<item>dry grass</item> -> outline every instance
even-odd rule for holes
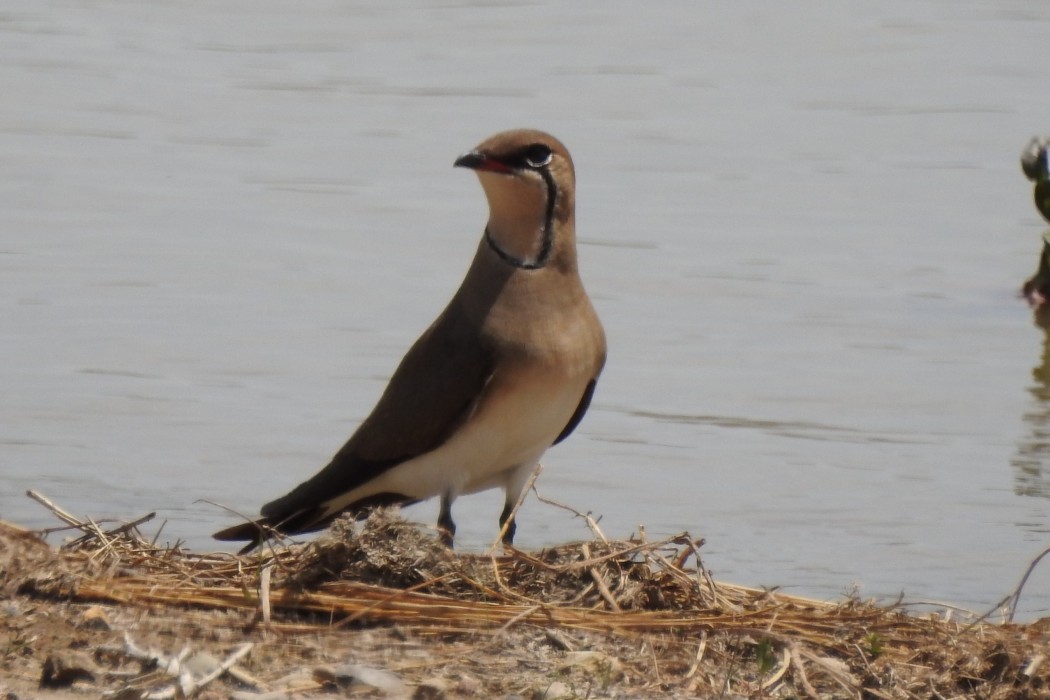
[[[360,524],[340,519],[327,534],[308,544],[268,548],[256,555],[200,554],[154,546],[130,527],[108,535],[95,525],[81,523],[93,535],[55,552],[47,547],[21,571],[0,571],[21,595],[165,609],[243,611],[244,636],[263,630],[285,637],[364,626],[394,626],[437,642],[451,634],[460,640],[516,639],[509,647],[523,653],[539,637],[563,655],[584,650],[600,653],[604,664],[591,670],[610,697],[625,682],[632,689],[625,697],[673,697],[676,693],[724,696],[899,698],[928,697],[1044,697],[1050,694],[1050,625],[992,624],[942,615],[919,616],[853,599],[831,603],[712,581],[702,566],[699,543],[686,534],[660,541],[605,541],[603,537],[529,553],[511,549],[497,556],[458,555],[442,547],[429,533],[381,511]]]

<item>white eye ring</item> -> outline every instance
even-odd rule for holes
[[[551,162],[553,153],[550,148],[542,144],[534,144],[527,149],[525,156],[525,160],[528,165],[535,168],[539,168],[547,165]]]

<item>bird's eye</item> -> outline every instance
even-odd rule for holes
[[[528,165],[535,168],[546,166],[551,162],[552,156],[552,152],[550,148],[543,144],[534,144],[529,146],[525,153],[525,160]]]

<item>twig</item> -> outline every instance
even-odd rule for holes
[[[798,681],[806,695],[813,700],[819,700],[819,695],[810,682],[806,673],[798,644],[792,644],[789,648],[794,663],[794,667],[798,672]]]
[[[82,530],[82,522],[74,525],[70,524],[59,526],[39,529],[34,531],[40,534],[42,536],[47,536],[55,533],[68,531],[71,530]],[[118,522],[116,519],[101,519],[95,521],[98,523],[103,523]]]
[[[705,542],[704,538],[699,538],[694,541],[687,532],[679,536],[683,542],[675,542],[686,545],[673,560],[673,567],[679,569],[684,569],[684,566],[690,556],[695,554],[699,563],[700,556],[699,549]]]
[[[703,564],[700,549],[705,542],[704,538],[693,539],[688,533],[684,533],[676,538],[676,543],[684,543],[687,548],[686,554],[679,557],[675,563],[679,570],[686,560],[689,552],[694,555],[698,589],[702,596],[703,583],[706,582],[710,590],[713,603],[711,607],[718,607],[720,594],[717,585],[707,569]]]
[[[801,649],[800,653],[816,665],[820,667],[827,675],[855,698],[860,698],[861,694],[857,687],[858,685],[855,678],[832,665],[827,659],[819,656],[805,649]]]
[[[224,673],[229,672],[255,645],[249,642],[238,647],[220,664],[211,671],[200,678],[195,678],[184,663],[193,650],[187,644],[176,656],[169,656],[140,648],[126,632],[122,652],[126,657],[155,667],[173,679],[167,687],[149,692],[143,692],[136,696],[149,700],[165,700],[192,696]],[[113,695],[106,692],[105,696]]]
[[[537,498],[542,502],[564,509],[585,520],[586,523],[594,535],[600,539],[603,543],[608,544],[608,540],[598,527],[597,522],[589,513],[585,514],[576,509],[562,503],[540,496],[537,492]]]
[[[623,612],[608,588],[603,578],[594,566],[589,566],[588,570],[598,589],[601,596],[609,605],[614,612]],[[584,543],[581,548],[584,557],[589,560],[591,556],[588,544]]]
[[[977,617],[967,626],[961,631],[965,633],[979,626],[983,622],[997,611],[1000,611],[1010,600],[1014,596],[1011,594],[1006,596],[985,613]]]
[[[674,539],[663,542],[653,543],[644,543],[616,550],[607,554],[594,557],[594,558],[581,561],[570,562],[561,566],[561,570],[568,571],[592,566],[610,559],[622,559],[630,555],[641,552],[650,552],[672,543]]]
[[[707,631],[705,630],[701,632],[701,639],[693,662],[690,668],[683,678],[687,679],[691,678],[697,673],[703,658],[706,649],[708,636]]]
[[[567,636],[554,629],[548,629],[544,631],[544,635],[554,646],[563,651],[576,651],[577,647]]]
[[[1008,609],[1009,611],[1006,620],[1007,624],[1012,622],[1017,608],[1022,590],[1032,572],[1041,560],[1048,554],[1050,554],[1050,546],[1041,552],[1030,564],[1013,594],[1010,598]]]
[[[1027,681],[1034,677],[1037,670],[1042,663],[1046,658],[1044,654],[1036,654],[1025,666],[1020,673]]]
[[[91,532],[86,523],[63,509],[35,490],[31,489],[26,492],[27,496],[41,504],[59,518],[68,524],[87,533]]]
[[[81,520],[59,506],[36,490],[31,489],[26,492],[27,496],[36,501],[52,512],[57,517],[72,528],[80,530],[84,533],[81,537],[65,545],[69,547],[79,546],[93,539],[98,539],[108,546],[110,542],[109,538],[124,534],[144,523],[149,521],[156,517],[156,512],[151,512],[133,521],[125,522],[114,528],[104,531],[98,525],[106,520],[98,521],[93,519]],[[66,528],[51,528],[40,531],[46,535]]]
[[[404,596],[453,576],[454,575],[450,573],[436,578],[427,580],[403,589],[378,589],[385,595],[369,605],[350,614],[345,618],[329,624],[330,629],[340,628],[352,623],[370,613],[377,610],[390,603],[395,603]]]
[[[247,523],[252,523],[259,527],[262,539],[258,542],[252,542],[240,550],[239,554],[244,555],[259,547],[259,555],[263,557],[263,544],[267,545],[273,551],[273,541],[284,543],[292,542],[292,538],[278,528],[260,523],[258,517],[250,517],[235,509],[217,502],[206,499],[198,499],[193,503],[203,503],[217,507],[243,520]]]
[[[262,566],[260,572],[260,607],[262,619],[264,625],[269,625],[271,620],[270,591],[271,576],[273,565],[272,559]]]
[[[736,670],[738,662],[738,654],[734,654],[729,657],[729,661],[724,670],[724,676],[720,691],[719,698],[725,698],[730,691],[730,689],[732,678]]]
[[[159,667],[166,666],[170,661],[161,654],[150,651],[137,646],[128,633],[125,631],[123,654],[129,658],[147,663],[154,664]]]
[[[133,521],[124,524],[116,528],[106,531],[106,536],[114,536],[126,533],[132,529],[136,528],[140,525],[150,521],[156,517],[156,512],[151,512]]]
[[[767,679],[759,684],[760,689],[764,691],[768,690],[779,682],[786,673],[791,664],[791,654],[789,648],[785,647],[782,650],[781,660],[776,671]]]
[[[163,531],[167,523],[167,519],[161,523],[161,524],[150,543],[151,547],[156,547],[161,534]]]
[[[497,634],[503,634],[511,627],[522,620],[530,616],[535,612],[543,608],[542,605],[537,604],[524,610],[520,613],[509,620],[498,629]]]
[[[197,681],[192,692],[198,691],[234,666],[237,662],[251,651],[254,645],[253,643],[249,642],[243,644],[233,652],[214,670]]]
[[[646,644],[649,648],[651,658],[656,682],[662,685],[664,682],[660,670],[659,661],[656,653],[655,646],[650,640],[645,640],[642,644]]]
[[[70,548],[78,543],[85,543],[95,538],[102,545],[100,549],[92,553],[91,557],[93,560],[98,557],[104,560],[108,555],[114,555],[114,558],[119,559],[119,555],[115,554],[113,546],[113,540],[106,536],[94,520],[89,519],[89,526],[90,534],[83,537],[73,543],[70,543],[65,547]]]
[[[934,607],[943,609],[947,614],[952,611],[965,614],[970,619],[984,619],[998,609],[1002,607],[1010,597],[1006,597],[990,612],[980,616],[976,611],[946,602],[931,600],[911,600],[904,602],[900,599],[893,603],[886,606],[888,608],[902,608],[924,606]]]
[[[235,680],[242,685],[246,686],[255,690],[259,690],[265,688],[264,683],[244,669],[235,665],[227,669],[227,673]]]

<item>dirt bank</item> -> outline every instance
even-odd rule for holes
[[[314,543],[269,549],[257,555],[201,554],[153,546],[132,527],[109,535],[85,523],[82,539],[58,549],[17,526],[0,523],[0,698],[156,697],[240,698],[379,697],[412,698],[671,698],[675,697],[1014,698],[1050,696],[1050,624],[988,624],[933,615],[921,617],[855,600],[820,602],[712,581],[701,565],[699,543],[685,535],[661,542],[629,541],[573,543],[537,552],[508,551],[497,556],[458,555],[438,545],[429,533],[388,514],[377,514],[361,525],[341,521]]]

